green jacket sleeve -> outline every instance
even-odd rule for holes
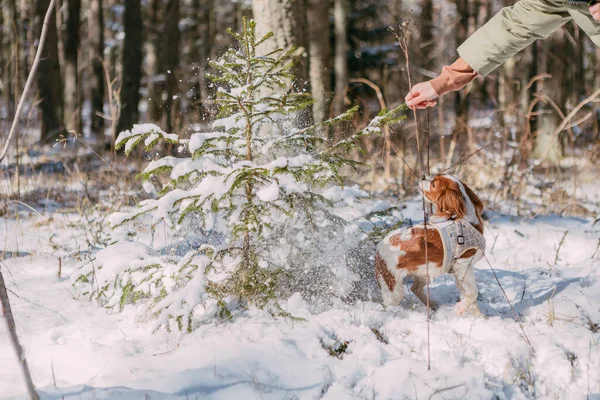
[[[512,6],[504,8],[463,43],[458,49],[459,55],[476,71],[482,76],[486,76],[518,52],[538,39],[545,38],[572,18],[562,2],[554,0],[521,0]]]

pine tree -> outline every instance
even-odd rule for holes
[[[302,129],[296,127],[294,116],[312,105],[311,95],[303,92],[282,93],[280,89],[292,78],[294,48],[284,51],[279,49],[258,57],[256,49],[272,37],[271,33],[257,40],[255,36],[255,23],[244,20],[242,34],[232,33],[239,47],[231,48],[219,59],[211,64],[212,72],[209,77],[217,86],[219,114],[211,132],[193,134],[188,141],[178,140],[176,135],[170,135],[151,125],[136,125],[133,130],[122,132],[117,140],[117,147],[124,147],[127,155],[143,140],[148,150],[162,140],[185,145],[191,157],[167,157],[151,162],[141,175],[147,184],[161,175],[169,178],[156,199],[146,200],[136,212],[115,214],[111,219],[112,226],[121,225],[144,214],[151,214],[154,225],[162,221],[172,226],[199,218],[200,228],[206,232],[217,232],[226,238],[220,246],[204,245],[198,250],[207,261],[202,269],[194,269],[195,273],[206,273],[205,290],[217,302],[220,316],[228,316],[233,306],[250,304],[263,308],[267,306],[275,314],[283,314],[277,302],[280,295],[279,279],[286,271],[289,261],[277,254],[282,246],[297,247],[304,243],[282,244],[290,232],[299,237],[301,231],[313,231],[333,226],[342,226],[345,222],[332,211],[337,202],[367,195],[356,188],[345,188],[344,167],[356,168],[358,163],[345,157],[346,151],[354,146],[354,141],[364,135],[378,133],[380,126],[402,119],[402,107],[383,112],[365,128],[347,140],[328,146],[327,140],[317,133],[323,128],[351,118],[356,108],[333,119]],[[135,295],[135,289],[130,284],[127,295]]]

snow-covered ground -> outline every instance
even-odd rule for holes
[[[71,255],[86,247],[85,231],[79,217],[73,214],[21,215],[19,219],[5,218],[0,224],[0,248],[8,252],[0,263],[7,282],[18,331],[34,380],[44,399],[423,399],[493,399],[546,398],[567,399],[600,398],[600,222],[551,216],[528,219],[497,215],[486,222],[487,254],[509,298],[522,318],[524,329],[534,348],[529,347],[485,259],[475,266],[480,292],[479,304],[487,317],[456,317],[452,308],[459,296],[450,275],[436,280],[432,286],[432,298],[444,304],[431,320],[431,371],[427,369],[427,321],[425,308],[410,296],[403,305],[385,310],[377,302],[362,302],[352,305],[340,304],[325,311],[316,312],[296,293],[284,305],[293,315],[307,319],[303,323],[284,318],[274,319],[265,313],[254,309],[231,322],[201,326],[191,334],[151,332],[152,323],[138,319],[135,307],[126,307],[122,313],[110,312],[86,300],[76,300],[71,281],[77,260]],[[0,324],[0,399],[24,399],[24,387],[4,324]],[[418,217],[417,202],[408,205],[406,217]],[[59,255],[62,259],[62,278],[57,277]]]

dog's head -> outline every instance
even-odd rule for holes
[[[483,204],[477,195],[465,184],[457,178],[451,175],[437,175],[432,178],[428,177],[421,181],[419,185],[426,199],[435,205],[438,213],[446,214],[450,217],[462,218],[468,221],[477,228],[482,231],[483,225],[481,216],[483,212]]]

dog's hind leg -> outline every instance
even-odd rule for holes
[[[478,292],[477,284],[474,273],[473,265],[474,261],[474,257],[469,257],[467,258],[456,259],[454,266],[454,274],[457,287],[460,293],[460,301],[455,305],[455,310],[458,315],[461,315],[468,311],[475,315],[482,315],[477,302]]]
[[[375,265],[375,276],[380,288],[383,302],[387,306],[399,305],[404,296],[404,290],[403,285],[404,275],[401,270],[396,269],[395,274],[391,272],[386,263],[378,254],[376,254]]]

